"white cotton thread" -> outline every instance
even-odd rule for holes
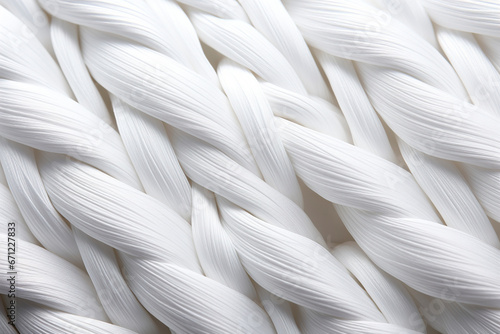
[[[143,2],[108,0],[45,0],[5,1],[1,6],[0,73],[0,159],[5,175],[1,215],[6,222],[15,217],[24,249],[19,255],[33,258],[19,267],[19,333],[165,333],[169,330],[179,333],[424,333],[428,325],[442,333],[497,332],[499,240],[492,225],[499,221],[500,147],[495,87],[498,75],[498,4],[483,1],[447,3],[437,0],[413,2],[321,0],[251,1],[148,0]],[[356,243],[341,244],[331,254],[331,236],[319,234],[316,219],[302,192],[307,186],[332,204]],[[57,301],[50,298],[50,283],[66,273],[70,276],[55,292]]]

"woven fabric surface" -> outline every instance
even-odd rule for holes
[[[500,1],[489,0],[0,0],[0,296],[0,334],[134,334],[192,333],[235,334],[364,334],[393,333],[498,334],[500,329]]]

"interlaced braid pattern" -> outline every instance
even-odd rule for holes
[[[500,333],[500,31],[500,2],[483,0],[155,0],[0,0],[0,293],[5,306],[0,313],[0,333],[160,334],[165,333],[345,334],[402,333]]]

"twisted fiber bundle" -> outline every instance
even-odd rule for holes
[[[443,333],[497,333],[500,327],[500,243],[492,224],[500,220],[499,39],[500,5],[486,1],[458,1],[452,5],[444,1],[246,0],[203,1],[55,0],[2,1],[0,9],[0,160],[5,179],[2,186],[2,259],[7,259],[7,223],[16,220],[18,232],[17,320],[15,330],[0,313],[2,333],[168,333],[294,333],[424,333],[430,328]],[[308,214],[309,191],[299,181],[333,205],[354,241],[330,249]],[[0,261],[2,295],[9,292],[8,262]]]

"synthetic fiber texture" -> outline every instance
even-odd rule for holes
[[[0,334],[434,334],[499,334],[500,325],[500,0],[0,0]]]

